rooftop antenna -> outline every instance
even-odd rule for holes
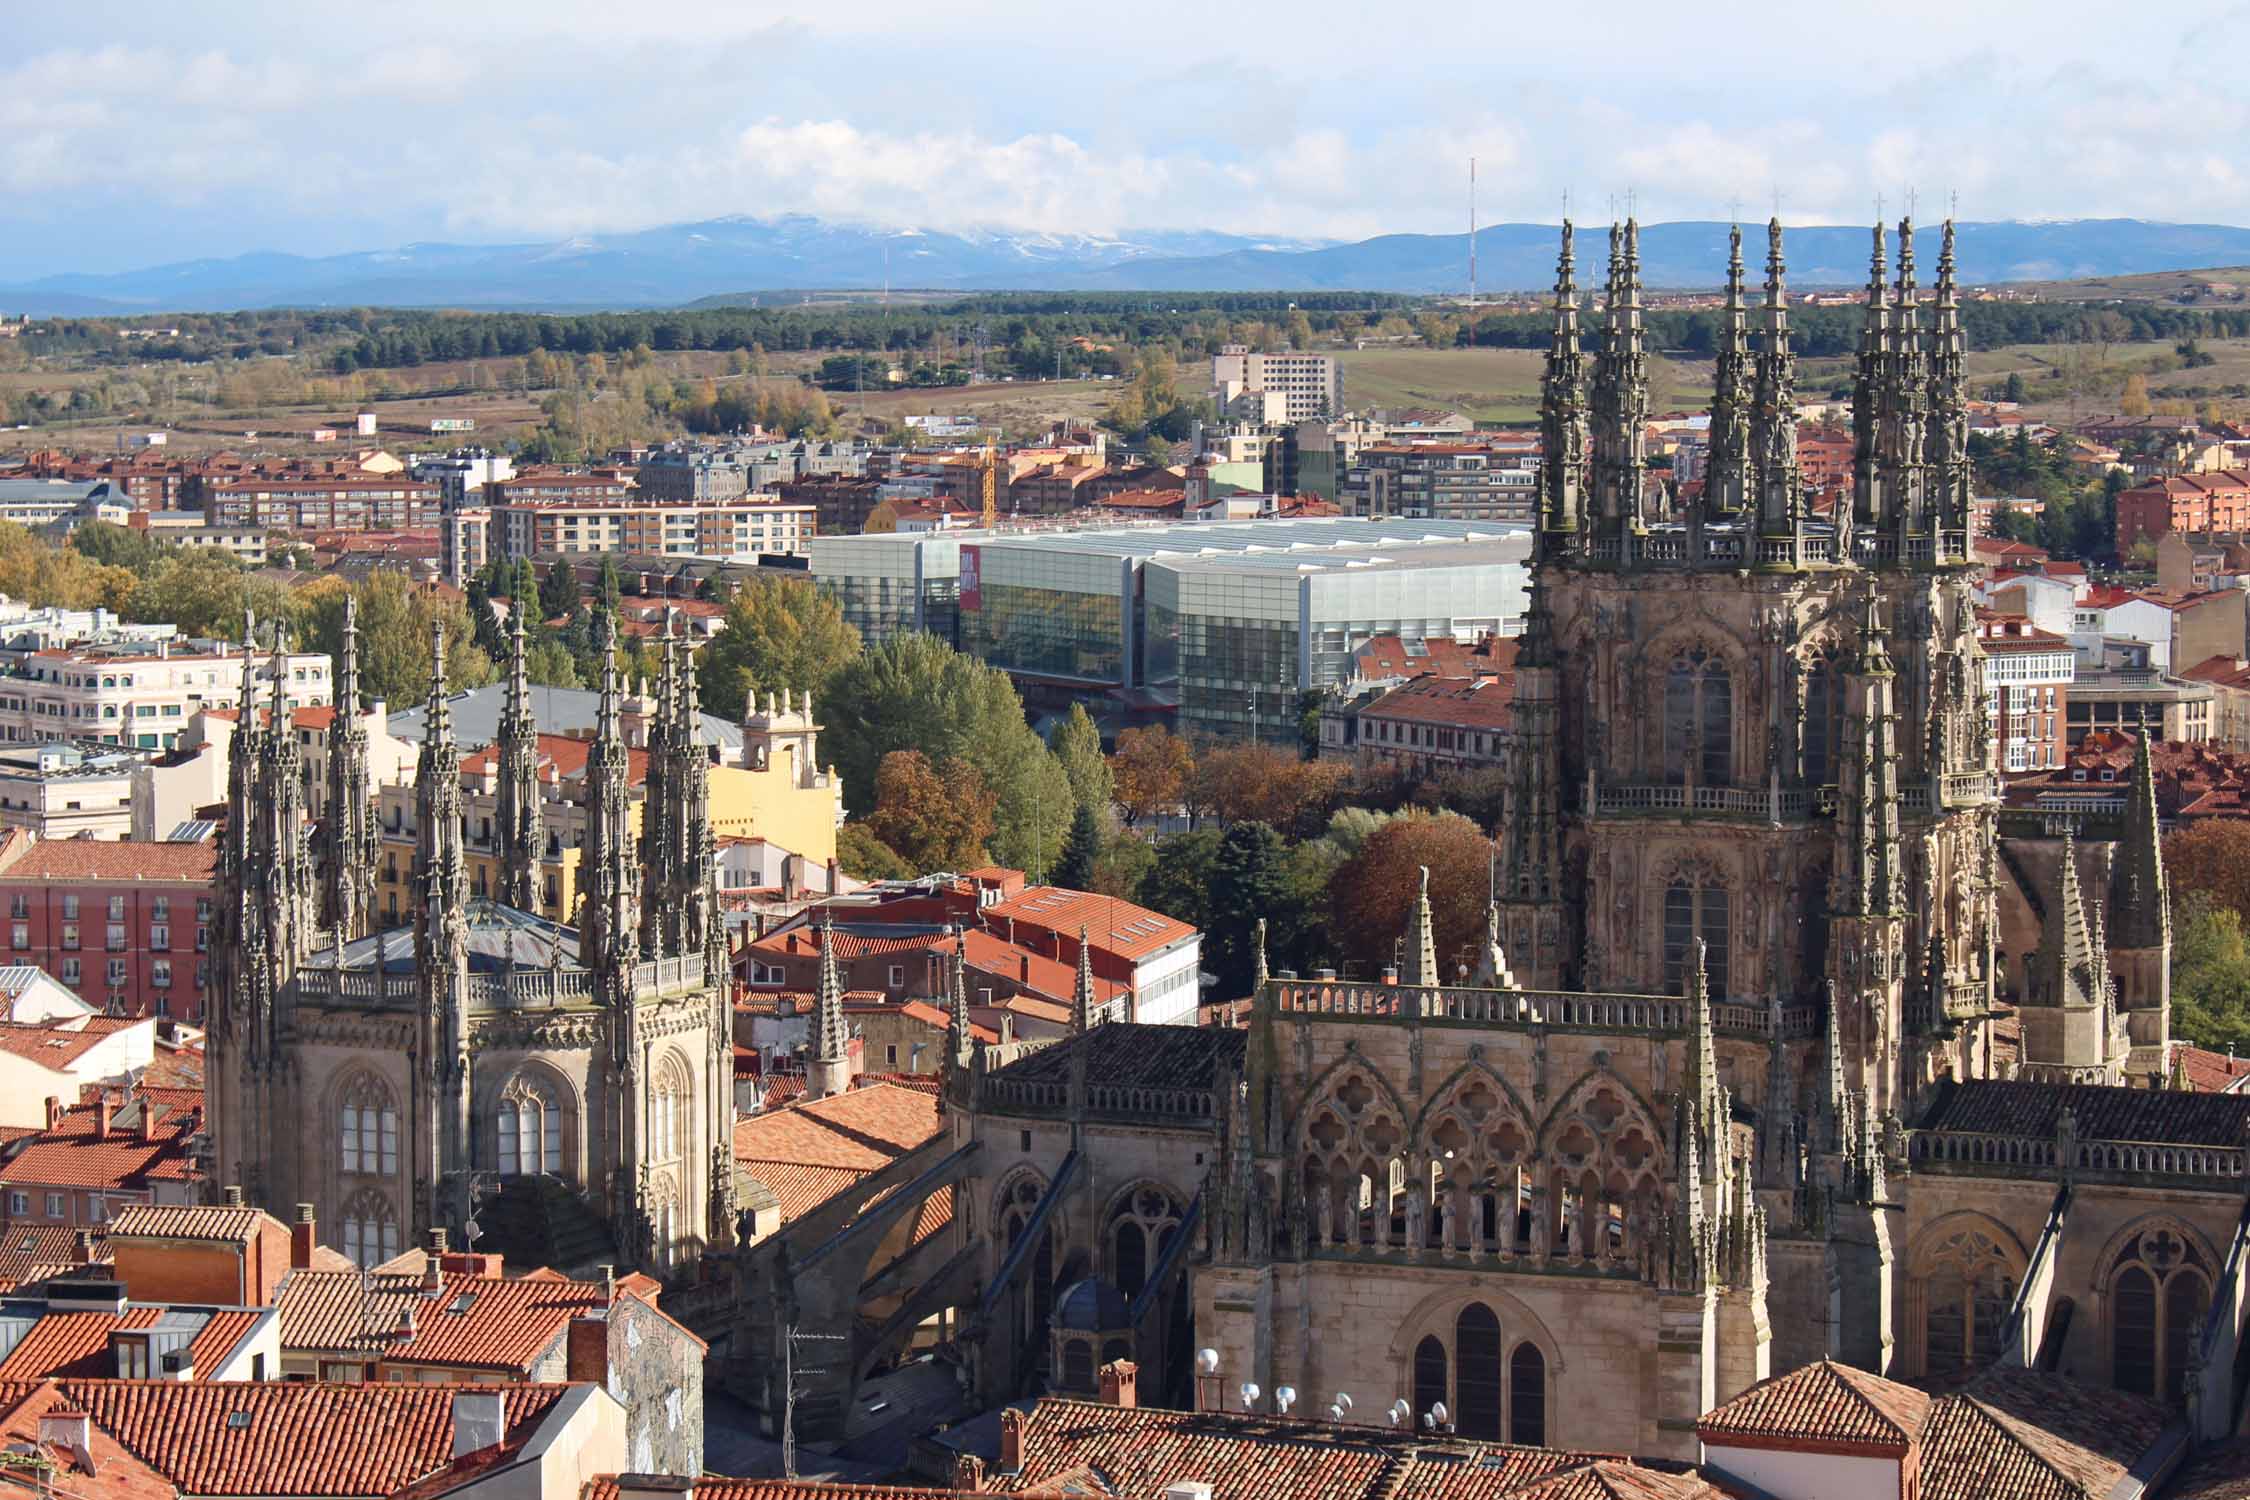
[[[1472,314],[1477,304],[1477,186],[1476,157],[1472,154],[1469,159],[1469,229],[1468,252],[1468,301]]]

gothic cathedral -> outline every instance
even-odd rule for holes
[[[414,798],[413,922],[379,931],[372,911],[378,830],[358,695],[356,622],[347,603],[334,718],[327,732],[325,819],[308,822],[303,747],[277,696],[263,723],[246,681],[231,762],[215,964],[219,1001],[208,1019],[210,1182],[284,1216],[311,1211],[323,1241],[363,1266],[378,1264],[442,1231],[452,1244],[571,1261],[565,1270],[607,1261],[663,1273],[733,1240],[731,1057],[724,930],[717,903],[707,798],[708,763],[691,665],[668,637],[659,702],[644,746],[628,747],[620,727],[621,686],[611,640],[597,723],[575,794],[539,746],[518,620],[496,744],[498,889],[490,899],[467,886],[462,749],[451,733],[443,635],[437,638]],[[541,917],[532,898],[543,864],[574,855],[585,872],[575,928]],[[578,1232],[525,1235],[564,1222]]]

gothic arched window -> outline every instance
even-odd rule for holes
[[[1139,1296],[1177,1232],[1181,1211],[1169,1194],[1156,1187],[1142,1187],[1121,1200],[1112,1211],[1110,1227],[1110,1281],[1128,1298]]]
[[[1518,1345],[1509,1360],[1509,1442],[1526,1446],[1544,1446],[1546,1439],[1545,1417],[1546,1401],[1544,1355],[1536,1345],[1526,1341]]]
[[[395,1099],[387,1085],[371,1073],[358,1072],[338,1095],[339,1167],[346,1174],[394,1176],[398,1173],[398,1115]]]
[[[1421,1339],[1416,1347],[1413,1364],[1413,1407],[1418,1421],[1421,1415],[1430,1412],[1435,1405],[1448,1400],[1448,1355],[1442,1340],[1434,1333]]]
[[[2187,1370],[2208,1305],[2210,1293],[2209,1269],[2195,1244],[2170,1228],[2159,1226],[2137,1236],[2114,1262],[2112,1323],[2113,1383],[2121,1390],[2173,1403],[2184,1399]]]
[[[498,1168],[503,1177],[563,1172],[561,1110],[552,1091],[543,1083],[518,1073],[502,1091],[495,1118]]]
[[[1811,661],[1803,679],[1802,714],[1802,780],[1814,788],[1835,783],[1843,746],[1843,706],[1842,675],[1833,657],[1824,653]]]
[[[1934,1380],[1960,1379],[1990,1364],[1999,1356],[2003,1331],[2016,1286],[2013,1262],[1990,1238],[1974,1230],[1965,1230],[1941,1243],[1922,1263],[1925,1303],[1924,1325],[1925,1375]]]
[[[1675,876],[1663,894],[1663,961],[1666,992],[1676,995],[1684,994],[1694,940],[1700,938],[1705,944],[1704,964],[1709,993],[1716,999],[1730,994],[1728,889],[1718,883],[1715,871],[1689,870]]]
[[[1458,1373],[1458,1407],[1454,1414],[1459,1435],[1498,1441],[1502,1436],[1502,1332],[1497,1316],[1482,1303],[1470,1303],[1456,1318],[1455,1355]]]
[[[1051,1215],[1044,1241],[1036,1247],[1026,1289],[1027,1301],[1025,1309],[1031,1329],[1044,1328],[1050,1313],[1054,1289],[1054,1250],[1058,1215]],[[999,1212],[1000,1238],[1011,1250],[1028,1228],[1045,1188],[1035,1176],[1026,1174],[1015,1179],[1004,1191]]]
[[[367,1269],[395,1258],[400,1252],[400,1225],[396,1211],[387,1195],[372,1189],[363,1189],[346,1199],[342,1209],[342,1253],[358,1268]]]
[[[691,1117],[692,1087],[684,1065],[674,1054],[667,1057],[658,1069],[650,1102],[650,1124],[647,1156],[653,1163],[679,1160],[685,1148],[685,1131]]]
[[[648,1210],[658,1265],[670,1267],[677,1261],[681,1228],[678,1192],[668,1176],[661,1175],[651,1180]]]
[[[1673,660],[1667,672],[1664,685],[1663,761],[1666,784],[1694,786],[1726,786],[1732,782],[1732,701],[1730,676],[1722,659],[1697,646]]]

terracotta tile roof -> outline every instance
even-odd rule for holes
[[[108,1138],[97,1137],[97,1109],[89,1105],[66,1108],[57,1126],[31,1137],[0,1170],[0,1181],[10,1185],[56,1186],[111,1191],[144,1186],[151,1178],[193,1175],[188,1142],[199,1119],[193,1111],[161,1110],[150,1139],[142,1141],[132,1129],[112,1124]]]
[[[1719,1492],[1697,1479],[1647,1470],[1619,1457],[1461,1440],[1436,1440],[1366,1425],[1343,1426],[1315,1420],[1116,1406],[1051,1396],[1038,1399],[1027,1415],[1021,1470],[1006,1473],[987,1463],[985,1488],[1012,1495],[1033,1492],[1156,1497],[1175,1482],[1199,1481],[1211,1485],[1215,1500],[1511,1500],[1720,1500]]]
[[[1842,1364],[1824,1360],[1762,1382],[1702,1416],[1697,1429],[1706,1444],[1736,1437],[1818,1441],[1902,1452],[1920,1439],[1929,1419],[1932,1400],[1926,1393]]]
[[[385,1362],[500,1369],[524,1373],[566,1333],[570,1320],[607,1305],[599,1284],[546,1278],[507,1279],[458,1273],[446,1275],[442,1293],[425,1294],[420,1276],[372,1275],[364,1288],[357,1272],[292,1271],[276,1292],[283,1348],[379,1354]],[[413,1313],[412,1334],[403,1332],[403,1313]]]
[[[116,1034],[146,1022],[125,1018],[86,1016],[53,1021],[27,1022],[0,1021],[0,1050],[59,1072]]]
[[[204,1053],[201,1046],[183,1047],[168,1047],[160,1042],[151,1061],[141,1076],[140,1082],[144,1090],[151,1092],[160,1089],[191,1090],[199,1096],[204,1086]]]
[[[693,1500],[941,1500],[958,1492],[886,1485],[830,1484],[801,1480],[720,1478],[707,1476],[694,1480]],[[578,1500],[622,1500],[626,1493],[619,1488],[615,1476],[601,1476],[587,1483]],[[633,1491],[636,1500],[644,1492]]]
[[[103,1311],[49,1312],[38,1320],[0,1364],[0,1380],[37,1379],[49,1377],[105,1378],[116,1374],[109,1338],[116,1331],[150,1328],[166,1315],[168,1308],[152,1305],[132,1305],[121,1314]],[[191,1363],[198,1378],[209,1378],[258,1323],[263,1313],[255,1309],[213,1309],[189,1345]]]
[[[78,1472],[74,1454],[39,1439],[40,1417],[77,1407],[53,1381],[37,1383],[11,1383],[0,1390],[0,1439],[16,1451],[39,1454],[55,1465],[57,1475],[72,1475]],[[108,1500],[177,1500],[177,1487],[131,1455],[97,1425],[89,1432],[88,1454],[99,1482],[84,1489]],[[40,1488],[75,1491],[84,1481],[68,1477],[53,1485],[42,1484]]]
[[[2080,1140],[2223,1147],[2239,1146],[2250,1123],[2250,1096],[2009,1081],[1945,1081],[1940,1082],[1917,1128],[2046,1139],[2054,1139],[2062,1110],[2071,1109]]]
[[[1055,1003],[1067,1023],[1076,986],[1077,965],[1040,954],[983,929],[965,929],[965,962],[972,972],[970,990],[976,991],[975,976],[980,974],[1026,989]],[[1131,986],[1096,975],[1094,985],[1097,1002],[1108,1003],[1128,993]],[[954,950],[951,937],[938,940],[933,950],[948,955]],[[1089,932],[1089,945],[1099,950],[1103,945]],[[1075,929],[1068,935],[1075,945]]]
[[[2029,1371],[1994,1369],[1978,1379],[1967,1391],[1939,1400],[1924,1437],[1921,1456],[1922,1494],[1932,1500],[1967,1500],[2006,1495],[2011,1500],[2104,1500],[2171,1423],[2171,1415],[2157,1404],[2110,1390],[2098,1390],[2058,1376]]]
[[[1490,730],[1506,730],[1512,723],[1513,676],[1474,677],[1422,676],[1389,692],[1361,709],[1361,717]]]
[[[2221,1093],[2246,1087],[2244,1080],[2250,1078],[2250,1058],[2240,1058],[2176,1041],[2171,1044],[2171,1067],[2184,1078],[2190,1090],[2201,1093]]]
[[[216,842],[140,842],[69,839],[32,841],[19,856],[0,869],[0,882],[13,881],[163,881],[210,885],[215,877],[217,850]]]
[[[77,1231],[68,1225],[39,1225],[35,1226],[11,1226],[0,1231],[0,1279],[19,1286],[36,1278],[33,1273],[50,1266],[70,1264],[75,1259]],[[104,1239],[95,1235],[90,1253],[99,1262],[111,1258]]]
[[[158,1205],[131,1205],[120,1212],[108,1226],[111,1237],[144,1237],[246,1245],[256,1238],[262,1226],[280,1223],[256,1207]]]
[[[126,1449],[188,1494],[236,1496],[385,1497],[446,1467],[452,1460],[452,1399],[459,1386],[291,1383],[65,1380],[60,1392]],[[510,1442],[521,1442],[529,1426],[546,1416],[571,1388],[560,1384],[477,1386],[476,1390],[502,1396]]]
[[[543,780],[551,773],[565,781],[583,781],[591,747],[590,739],[542,733],[538,735],[539,773]],[[464,754],[461,764],[463,774],[492,775],[497,773],[498,746],[489,744]],[[628,747],[627,781],[636,786],[645,784],[648,755],[645,749]]]
[[[939,1129],[939,1102],[934,1094],[889,1083],[877,1083],[818,1100],[796,1102],[739,1120],[735,1126],[735,1154],[738,1166],[769,1189],[779,1203],[784,1223],[792,1221],[926,1142]]]
[[[1354,651],[1358,675],[1364,678],[1407,677],[1435,674],[1451,677],[1470,677],[1514,672],[1518,645],[1516,638],[1487,636],[1472,644],[1447,637],[1426,638],[1409,643],[1397,635],[1371,637]]]
[[[1005,936],[1008,922],[1045,928],[1074,944],[1081,925],[1087,929],[1090,947],[1132,959],[1144,958],[1197,935],[1195,929],[1177,920],[1110,896],[1049,886],[1036,886],[984,908],[980,918],[987,929]]]

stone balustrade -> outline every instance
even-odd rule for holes
[[[2200,1179],[2234,1185],[2243,1179],[2246,1151],[2237,1147],[2138,1142],[2082,1140],[2075,1143],[2072,1169],[2080,1171],[2148,1177]],[[1915,1131],[1910,1136],[1909,1160],[1917,1167],[1991,1168],[2006,1171],[2055,1172],[2059,1147],[2057,1140],[1995,1133],[1942,1131]]]
[[[1684,1034],[1693,1023],[1689,1003],[1681,997],[1454,986],[1415,988],[1352,981],[1269,979],[1265,1001],[1280,1015],[1308,1019],[1455,1022],[1579,1032],[1641,1032]],[[1714,1031],[1729,1036],[1770,1038],[1774,1022],[1768,1005],[1752,1002],[1717,1002],[1713,1008]],[[1802,1000],[1784,1005],[1781,1023],[1785,1041],[1819,1036],[1824,1028],[1821,1006]]]
[[[1815,810],[1815,795],[1806,789],[1786,789],[1775,792],[1763,788],[1695,787],[1647,784],[1602,784],[1596,788],[1596,809],[1600,814],[1667,813],[1712,813],[1760,818],[1803,819]]]

